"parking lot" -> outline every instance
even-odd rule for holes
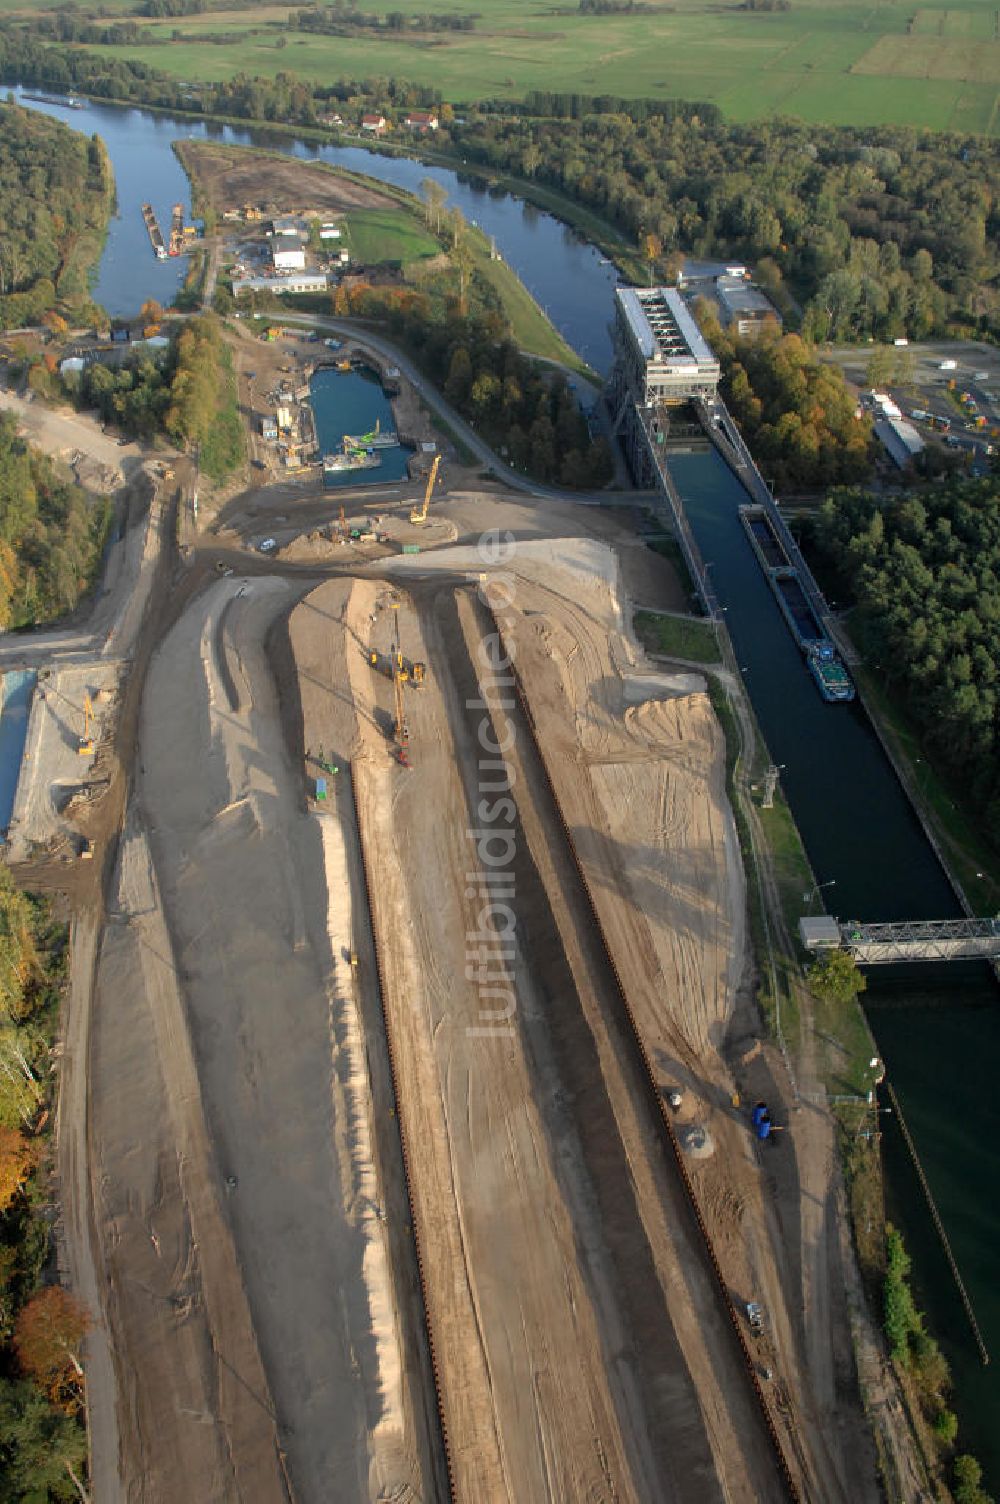
[[[975,471],[986,470],[994,447],[1000,448],[1000,352],[988,345],[973,342],[941,341],[888,347],[871,344],[826,349],[822,357],[839,366],[847,379],[863,391],[871,388],[870,364],[887,353],[894,357],[897,370],[896,378],[878,382],[877,389],[891,397],[928,445],[967,454]]]

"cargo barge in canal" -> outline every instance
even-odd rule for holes
[[[763,505],[745,505],[740,507],[740,518],[762,569],[794,639],[805,657],[806,664],[823,698],[832,703],[850,702],[855,696],[855,687],[834,646],[826,636],[767,510]]]
[[[156,258],[163,261],[167,258],[167,251],[159,225],[152,207],[149,203],[143,203],[142,208],[142,214]]]

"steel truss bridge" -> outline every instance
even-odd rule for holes
[[[873,965],[903,962],[984,959],[1000,960],[1000,917],[991,919],[974,919],[908,921],[889,923],[836,922],[842,948],[850,952],[859,964]]]

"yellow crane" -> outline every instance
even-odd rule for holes
[[[403,695],[403,679],[399,673],[393,673],[393,679],[395,702],[395,737],[398,749],[399,762],[405,767],[409,766],[408,752],[409,740],[409,730],[406,718],[405,707]]]
[[[82,756],[89,756],[94,754],[94,744],[91,732],[91,722],[93,715],[93,706],[88,692],[84,700],[84,715],[85,719],[84,732],[78,743],[78,753]]]
[[[436,480],[441,461],[441,457],[439,453],[434,459],[429,476],[422,504],[411,509],[410,516],[410,523],[421,524],[426,521],[433,488]]]

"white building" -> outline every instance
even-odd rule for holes
[[[277,235],[272,240],[272,259],[275,271],[305,271],[305,253],[301,242],[297,236]]]
[[[673,288],[618,288],[616,294],[616,349],[627,388],[634,400],[647,404],[662,402],[676,403],[698,397],[710,398],[715,395],[720,375],[719,363],[701,333],[681,294]]]
[[[237,297],[244,293],[255,292],[270,292],[280,294],[321,291],[327,290],[328,279],[325,273],[298,272],[283,276],[234,278],[231,283],[233,294]]]

